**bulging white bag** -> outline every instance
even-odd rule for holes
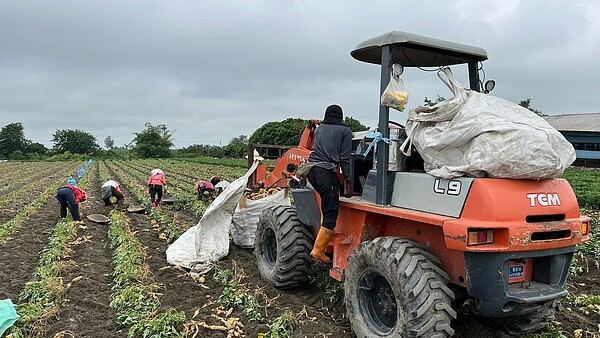
[[[263,211],[271,206],[280,205],[292,205],[289,196],[289,191],[286,189],[257,200],[246,199],[243,195],[235,210],[231,224],[231,232],[232,238],[235,244],[243,248],[254,248],[255,234],[259,218]]]
[[[418,107],[410,110],[406,128],[408,137],[400,149],[409,156],[411,142],[423,158],[426,172],[434,176],[448,179],[461,176],[524,179],[539,179],[559,177],[575,159],[575,152],[573,146],[554,128],[541,117],[525,108],[506,100],[460,87],[449,68],[445,68],[438,73],[442,81],[453,91],[454,97],[431,107]],[[442,74],[448,78],[443,79]]]
[[[231,183],[209,206],[203,214],[197,225],[189,229],[167,248],[166,253],[168,263],[181,266],[190,269],[192,273],[201,274],[207,273],[212,268],[214,263],[227,255],[229,251],[229,229],[235,209],[244,191],[250,176],[256,169],[260,162],[255,161],[245,174]]]

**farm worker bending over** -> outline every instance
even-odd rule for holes
[[[326,263],[331,262],[324,252],[331,237],[337,220],[339,207],[339,181],[336,167],[341,166],[346,185],[346,197],[351,196],[353,191],[350,179],[350,164],[352,145],[352,132],[343,122],[343,112],[341,107],[337,105],[331,105],[326,108],[324,119],[316,129],[313,150],[307,161],[314,163],[308,174],[309,181],[321,198],[322,224],[318,233],[313,249],[310,254],[313,258]]]
[[[218,176],[214,176],[212,177],[211,177],[210,181],[206,181],[202,180],[196,183],[195,187],[194,188],[198,195],[198,200],[204,200],[209,197],[209,196],[215,192],[215,185],[219,183],[220,181],[220,177]]]
[[[154,169],[151,171],[151,175],[148,181],[149,192],[152,204],[154,207],[158,207],[163,195],[163,188],[165,193],[167,192],[166,185],[166,179],[164,174],[162,170],[158,169]]]
[[[69,206],[72,217],[74,221],[81,221],[78,205],[81,202],[85,201],[87,197],[85,191],[75,186],[67,184],[57,190],[56,197],[60,204],[60,217],[64,219],[67,215],[67,205]]]
[[[121,191],[120,184],[113,180],[109,180],[102,184],[101,191],[101,198],[103,199],[105,206],[111,206],[112,204],[110,199],[113,195],[116,199],[118,208],[123,211],[124,207],[124,196]]]

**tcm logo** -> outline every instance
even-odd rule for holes
[[[541,194],[528,194],[526,195],[527,197],[530,201],[530,206],[532,207],[536,206],[536,203],[541,206],[560,206],[561,204],[560,200],[559,195],[555,193],[553,194],[547,194],[543,193]]]

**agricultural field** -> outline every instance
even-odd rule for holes
[[[92,161],[78,184],[88,192],[88,200],[79,206],[83,216],[99,213],[111,218],[108,226],[87,221],[82,224],[59,219],[58,204],[54,198],[55,190],[84,165],[84,161],[58,162],[0,162],[0,284],[0,299],[11,299],[18,307],[20,318],[4,337],[319,337],[352,337],[343,301],[343,285],[329,278],[323,267],[315,267],[311,273],[311,283],[301,290],[284,291],[274,289],[260,279],[252,250],[240,248],[231,243],[229,254],[205,275],[193,278],[187,271],[167,264],[165,254],[167,246],[187,229],[197,223],[208,205],[196,199],[193,188],[197,180],[219,175],[230,182],[244,174],[245,168],[174,160]],[[592,241],[580,246],[567,284],[570,294],[565,298],[555,320],[545,331],[531,337],[600,337],[600,236],[596,228]],[[121,182],[127,204],[150,206],[146,182],[152,168],[161,168],[167,176],[169,194],[177,200],[175,204],[152,208],[145,214],[126,213],[104,206],[100,197],[100,184],[109,178]],[[593,229],[599,226],[600,170],[569,169],[565,175],[575,189],[584,213],[593,218]],[[467,315],[460,315],[456,322],[456,337],[504,338],[509,336]]]

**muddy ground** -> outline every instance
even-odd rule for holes
[[[107,226],[87,221],[81,226],[70,257],[75,263],[62,277],[71,284],[59,313],[47,325],[44,337],[72,336],[77,337],[126,337],[126,333],[113,329],[116,313],[109,307],[111,287],[111,250],[108,245]],[[300,290],[284,291],[274,289],[260,279],[253,252],[231,244],[229,255],[219,263],[220,267],[238,271],[244,286],[258,295],[263,307],[264,322],[249,321],[240,309],[235,309],[231,316],[240,317],[245,326],[246,337],[257,337],[258,333],[268,331],[267,324],[288,308],[297,314],[293,337],[352,337],[350,326],[346,319],[345,307],[341,304],[331,304],[328,294],[312,285]],[[217,308],[216,299],[223,293],[223,286],[213,278],[212,273],[206,274],[204,284],[198,283],[187,273],[166,263],[165,251],[169,243],[159,237],[159,231],[145,214],[124,214],[137,231],[136,235],[146,247],[149,257],[148,262],[156,280],[162,287],[161,302],[164,308],[171,307],[185,311],[188,320],[199,310],[198,317],[210,324],[221,324],[212,316]],[[48,231],[58,220],[58,204],[51,198],[41,210],[28,218],[27,227],[19,229],[6,243],[0,245],[0,299],[9,298],[16,302],[26,282],[32,280],[39,256],[39,252],[47,242]],[[587,315],[564,307],[557,315],[557,321],[567,335],[578,329],[599,332],[600,315],[593,314]],[[455,323],[456,337],[470,337],[503,338],[509,336],[470,317],[462,315]],[[600,271],[592,265],[588,274],[568,280],[570,291],[576,294],[582,293],[600,295]],[[96,165],[90,172],[89,198],[82,207],[84,216],[93,213],[108,213],[99,196],[99,182]],[[228,337],[225,332],[203,329],[197,336],[209,338]],[[189,226],[196,224],[196,219],[188,213],[180,211],[177,218]],[[133,203],[133,197],[125,190],[126,200]]]

